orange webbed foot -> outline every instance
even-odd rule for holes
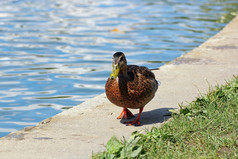
[[[137,120],[125,122],[127,125],[128,126],[133,126],[131,125],[139,126],[140,125],[140,121],[139,121],[141,113],[142,113],[143,109],[143,107],[141,107],[139,111],[139,113],[136,119]]]
[[[117,119],[128,119],[134,117],[134,116],[131,111],[126,108],[123,108],[123,110],[119,116],[118,115]]]
[[[124,122],[128,125],[126,126],[133,126],[131,125],[139,126],[140,125],[140,121],[139,120],[136,120],[132,121]]]

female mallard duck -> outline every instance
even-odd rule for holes
[[[118,106],[123,107],[123,111],[121,113],[117,118],[118,119],[131,117],[135,116],[126,108],[136,109],[140,108],[138,117],[134,121],[126,122],[130,125],[140,125],[139,119],[144,107],[148,102],[152,100],[158,87],[158,83],[155,78],[155,75],[146,67],[134,65],[127,65],[127,61],[125,55],[121,52],[116,52],[113,56],[113,64],[112,62],[113,69],[111,74],[106,83],[105,88],[106,95],[109,100],[114,104]]]

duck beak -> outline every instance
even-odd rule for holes
[[[115,77],[117,77],[120,70],[118,66],[118,64],[114,64],[113,67],[113,69],[109,78],[112,80],[117,78]]]

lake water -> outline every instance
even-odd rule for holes
[[[233,17],[231,11],[237,9],[237,1],[228,1],[206,0],[197,1],[193,0],[134,0],[130,1],[124,0],[70,0],[5,0],[0,2],[0,124],[0,137],[6,135],[10,132],[21,129],[27,126],[31,126],[46,118],[50,117],[66,109],[79,104],[86,100],[104,92],[104,85],[111,70],[112,54],[117,51],[122,51],[126,54],[129,64],[143,65],[151,68],[155,68],[159,67],[196,47],[215,34],[224,26],[227,21],[226,17]]]

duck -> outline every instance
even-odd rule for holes
[[[135,116],[133,114],[129,109],[139,109],[139,113],[136,119],[132,121],[124,122],[129,126],[133,125],[137,126],[141,124],[140,121],[140,117],[142,113],[144,106],[151,101],[154,97],[160,83],[155,79],[154,73],[149,69],[147,67],[134,65],[127,65],[127,61],[124,52],[116,52],[113,56],[112,66],[113,68],[111,73],[105,85],[105,92],[107,97],[109,101],[117,106],[124,108],[117,118],[118,119],[129,119]]]

